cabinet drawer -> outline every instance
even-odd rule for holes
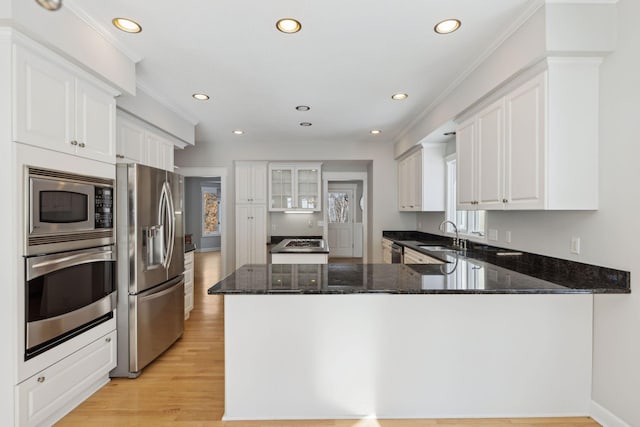
[[[18,410],[19,426],[36,426],[53,424],[90,395],[101,386],[108,381],[108,372],[116,366],[116,330],[104,336],[16,386],[16,398]]]
[[[192,268],[194,261],[194,252],[192,251],[190,252],[185,253],[184,258],[184,260],[185,270],[191,268]]]
[[[186,269],[184,273],[185,287],[185,288],[190,285],[193,286],[194,280],[194,272],[192,268],[190,269]]]

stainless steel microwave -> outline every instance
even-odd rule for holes
[[[25,198],[26,225],[25,256],[73,250],[115,243],[114,222],[114,180],[26,166],[27,181],[26,186],[28,193]]]

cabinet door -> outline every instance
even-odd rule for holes
[[[296,207],[299,209],[310,209],[315,211],[319,211],[321,206],[320,199],[321,201],[320,189],[321,185],[319,168],[315,167],[296,167],[295,171],[296,175]]]
[[[269,186],[270,184],[270,211],[281,211],[294,208],[293,189],[294,167],[278,167],[270,169]]]
[[[422,168],[422,151],[420,150],[409,157],[409,175],[410,182],[409,186],[410,192],[410,210],[415,211],[422,211],[422,205],[423,173]]]
[[[251,234],[250,238],[251,244],[251,262],[255,264],[266,264],[267,260],[267,250],[266,241],[267,233],[266,224],[267,214],[266,205],[253,205],[251,211],[251,219],[250,226]]]
[[[397,192],[398,196],[398,210],[402,211],[406,210],[408,197],[406,189],[407,181],[407,172],[406,159],[404,159],[397,162],[397,178],[398,188]]]
[[[251,184],[252,190],[251,189],[252,197],[251,195],[252,203],[265,204],[267,203],[267,166],[266,162],[262,163],[255,163],[251,168]]]
[[[501,99],[486,108],[478,114],[476,121],[477,131],[477,154],[478,158],[477,169],[477,199],[479,209],[501,209],[503,205],[503,167],[504,157],[503,153],[504,139],[504,101]]]
[[[544,194],[545,130],[545,89],[546,74],[543,73],[506,96],[507,128],[505,158],[505,195],[508,209],[544,209]]]
[[[15,82],[14,92],[15,110],[13,130],[13,140],[63,152],[75,153],[76,145],[74,133],[75,89],[75,79],[73,75],[64,69],[17,45],[14,68]]]
[[[148,165],[157,168],[167,170],[168,160],[167,161],[168,151],[168,146],[172,147],[172,143],[162,136],[147,130],[145,133],[146,137],[147,162]],[[173,158],[171,156],[171,163],[173,162]],[[170,171],[174,171],[172,166]]]
[[[251,263],[251,242],[250,238],[251,234],[250,223],[251,225],[250,219],[252,211],[250,205],[236,205],[236,268],[238,268],[245,264]]]
[[[460,210],[474,210],[476,200],[476,188],[475,190],[477,176],[476,155],[476,136],[475,119],[470,119],[457,128],[456,133],[456,150],[457,154],[456,167],[457,207]]]
[[[77,155],[105,162],[115,163],[115,99],[110,95],[81,80],[76,80],[76,114],[75,119],[76,139],[78,143]]]
[[[145,131],[143,127],[122,117],[118,116],[117,130],[117,150],[116,150],[118,158],[126,162],[132,162],[136,163],[147,164],[145,135]]]

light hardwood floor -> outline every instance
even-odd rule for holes
[[[206,295],[206,290],[220,278],[220,252],[196,253],[195,262],[195,288],[194,309],[185,325],[184,335],[176,344],[145,369],[140,377],[134,380],[126,379],[114,379],[64,418],[56,425],[74,427],[138,426],[215,427],[417,427],[427,426],[470,427],[474,426],[485,427],[596,427],[600,425],[588,418],[486,419],[476,420],[351,420],[222,422],[221,418],[224,412],[224,342],[223,297]]]

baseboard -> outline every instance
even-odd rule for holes
[[[631,427],[631,426],[608,410],[592,400],[590,410],[591,414],[591,418],[592,418],[599,423],[604,427]]]
[[[219,251],[222,249],[219,247],[216,247],[212,248],[202,248],[196,249],[196,252],[214,252]]]

